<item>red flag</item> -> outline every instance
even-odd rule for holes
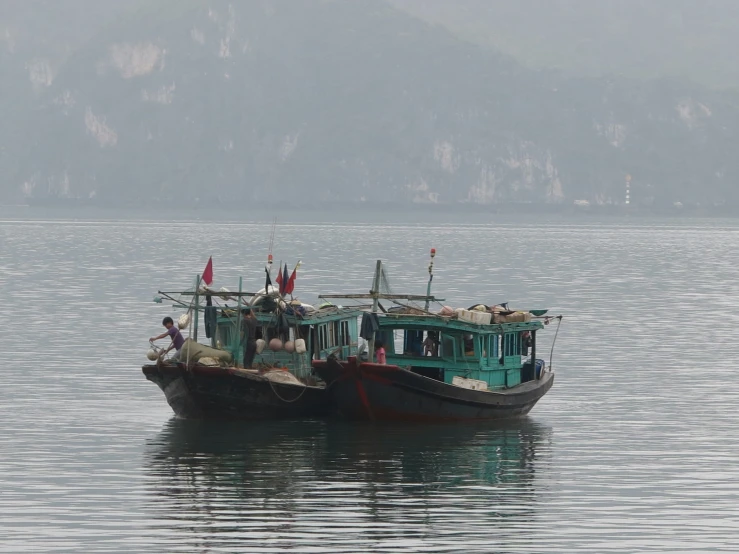
[[[280,294],[286,294],[287,292],[287,288],[289,284],[289,281],[287,265],[286,263],[284,266],[282,278],[280,282]]]
[[[278,290],[281,294],[283,289],[282,282],[283,281],[282,276],[282,267],[281,265],[277,272],[277,276],[276,277],[275,282],[278,286]]]
[[[213,273],[212,256],[211,256],[203,272],[202,277],[202,281],[207,285],[211,285],[213,281]]]
[[[285,287],[285,293],[288,294],[292,294],[294,290],[294,288],[296,277],[297,266],[296,266],[291,275]]]

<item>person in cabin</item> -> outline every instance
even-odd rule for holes
[[[257,321],[254,312],[247,306],[244,310],[243,327],[244,331],[244,349],[243,364],[244,368],[251,368],[257,351],[256,341]]]
[[[438,340],[436,332],[432,331],[428,331],[427,336],[423,343],[424,351],[423,356],[427,356],[438,357]]]
[[[520,335],[520,343],[521,349],[520,354],[525,357],[529,356],[529,350],[532,345],[532,339],[530,331],[523,331]]]
[[[384,365],[386,364],[386,352],[384,347],[384,343],[380,340],[375,340],[375,351],[376,363]]]
[[[466,334],[463,338],[464,349],[465,351],[465,356],[474,356],[474,340],[472,334]]]
[[[167,337],[171,337],[171,343],[168,348],[160,353],[159,357],[162,358],[170,351],[174,348],[176,349],[176,353],[171,360],[178,360],[180,352],[185,341],[183,336],[179,329],[175,326],[172,317],[165,317],[162,322],[163,325],[166,329],[165,333],[155,337],[150,338],[150,343]]]

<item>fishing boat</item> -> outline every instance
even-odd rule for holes
[[[430,303],[444,301],[431,295],[435,250],[431,250],[427,294],[418,296],[391,294],[382,291],[383,265],[378,259],[372,289],[369,294],[331,294],[323,298],[372,299],[372,311],[363,315],[360,336],[368,341],[366,356],[350,356],[343,359],[331,354],[327,359],[313,361],[314,370],[328,385],[332,399],[342,416],[349,419],[368,420],[419,421],[423,422],[488,420],[510,418],[526,415],[550,389],[555,381],[550,361],[557,332],[553,339],[549,366],[537,356],[539,335],[548,323],[556,320],[558,332],[562,317],[547,316],[547,310],[510,311],[507,305],[481,306],[454,310],[446,306],[434,313],[429,311]],[[381,342],[387,363],[376,363],[374,352]],[[382,307],[381,300],[397,304],[388,310]],[[423,300],[424,307],[408,304]]]
[[[241,279],[236,293],[223,289],[217,291],[202,285],[202,277],[198,278],[193,289],[176,292],[160,291],[154,301],[170,300],[175,307],[187,311],[177,321],[179,328],[189,328],[190,332],[176,359],[162,357],[155,347],[147,354],[152,363],[142,366],[143,374],[163,391],[167,401],[178,417],[205,419],[258,419],[314,417],[328,414],[332,407],[324,382],[312,375],[311,360],[325,359],[331,354],[347,358],[356,354],[359,310],[326,303],[318,307],[286,298],[283,288],[272,287],[267,270],[267,286],[257,293],[243,292]],[[251,367],[244,368],[243,315],[250,311],[256,318],[257,349]],[[198,335],[204,326],[207,344],[198,342]]]

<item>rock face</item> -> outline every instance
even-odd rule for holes
[[[0,31],[3,73],[11,77],[0,83],[5,124],[0,132],[0,185],[5,198],[57,196],[91,198],[106,204],[165,202],[248,206],[256,203],[306,205],[379,201],[415,204],[573,203],[575,199],[600,204],[623,203],[626,177],[630,174],[632,203],[669,205],[677,201],[737,204],[737,160],[733,153],[739,122],[736,96],[677,81],[569,77],[559,73],[531,70],[502,55],[475,47],[377,0],[279,2],[266,0],[177,0],[109,7],[107,23],[85,37],[66,37],[65,56],[43,58],[43,48],[21,50],[12,30]],[[81,9],[101,3],[78,0]]]

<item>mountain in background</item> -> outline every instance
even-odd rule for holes
[[[543,69],[561,69],[576,76],[605,76],[620,75],[637,78],[674,77],[689,79],[712,87],[739,88],[739,68],[734,55],[739,47],[739,3],[734,0],[457,0],[390,0],[392,4],[431,23],[444,26],[461,38],[505,52],[529,67]]]
[[[93,198],[101,204],[208,203],[247,209],[259,205],[329,205],[338,203],[493,204],[516,202],[559,204],[582,200],[598,204],[622,204],[627,176],[631,178],[633,202],[653,206],[687,203],[739,205],[735,184],[739,170],[735,157],[739,110],[736,94],[666,77],[647,80],[528,68],[511,55],[477,45],[438,25],[429,25],[432,3],[421,17],[395,7],[380,0],[303,0],[295,3],[271,0],[163,0],[156,3],[77,1],[4,4],[0,30],[0,90],[4,125],[0,131],[0,185],[4,198]]]

